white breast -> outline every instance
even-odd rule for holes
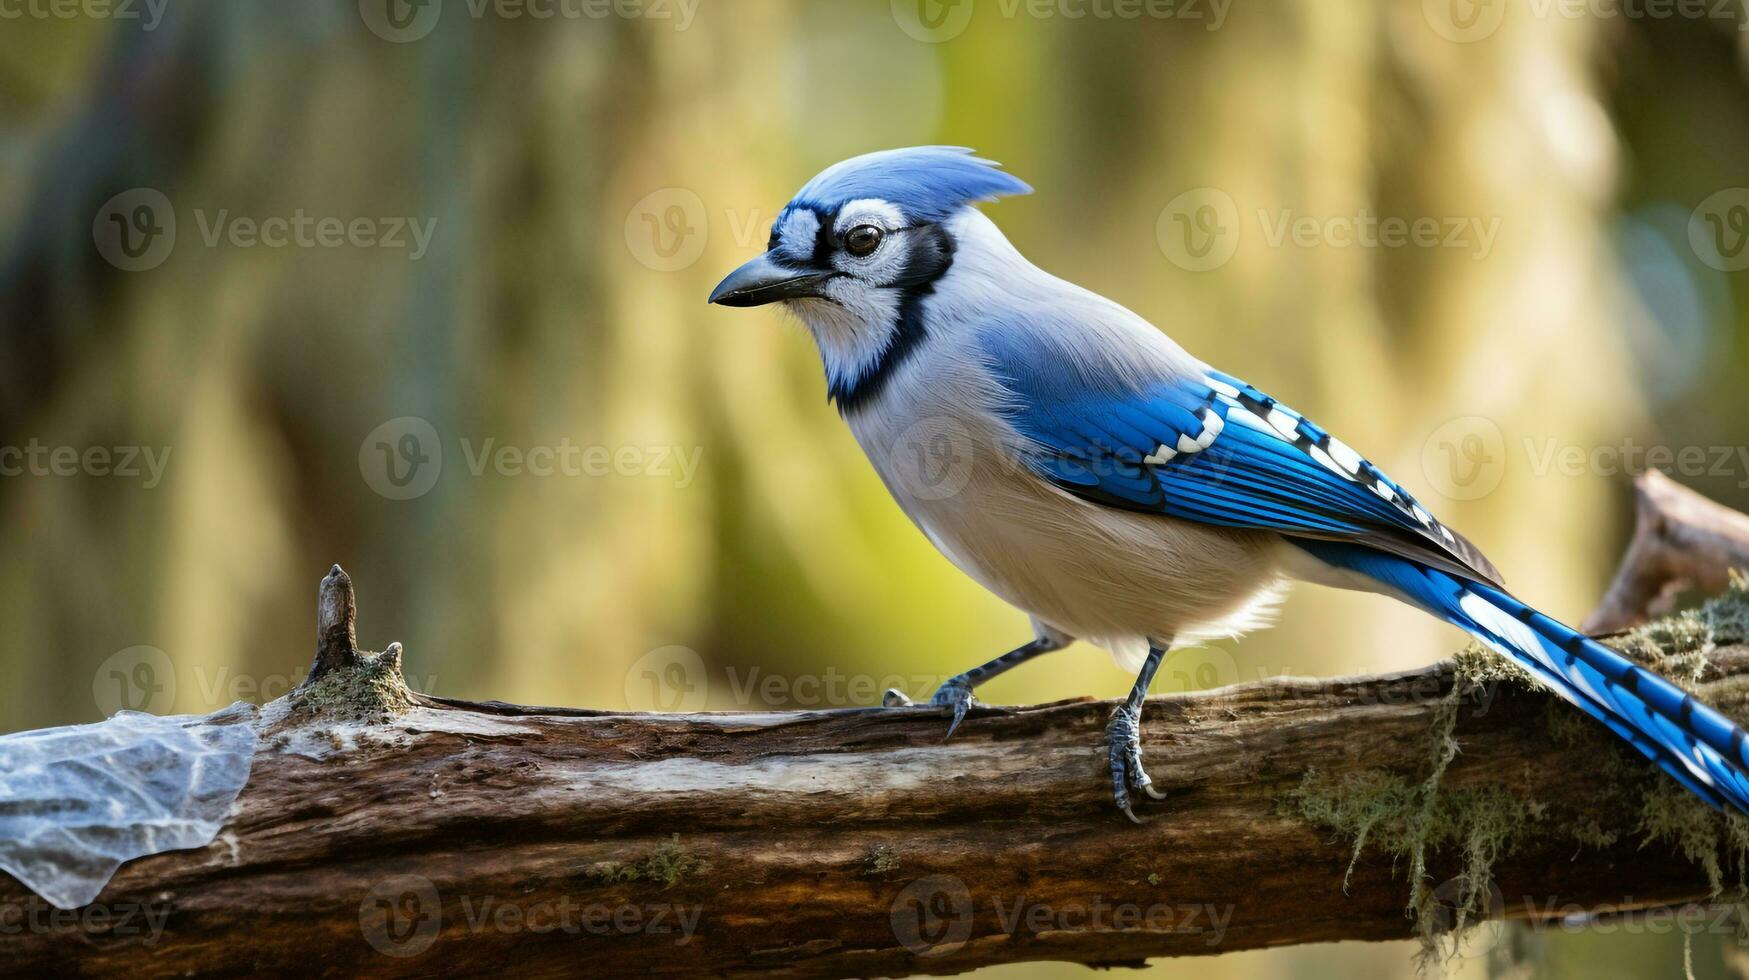
[[[1105,647],[1124,665],[1133,668],[1146,653],[1149,638],[1183,645],[1261,626],[1281,590],[1277,564],[1279,538],[1272,534],[1214,528],[1165,517],[1128,512],[1074,498],[1035,476],[1015,454],[1018,437],[993,410],[999,393],[968,352],[952,349],[966,337],[932,337],[928,343],[945,345],[903,366],[879,401],[848,418],[856,437],[898,504],[950,561],[1006,601],[1062,631]]]

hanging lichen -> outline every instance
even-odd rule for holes
[[[1438,706],[1430,730],[1428,773],[1418,781],[1378,771],[1352,773],[1336,778],[1313,770],[1284,801],[1284,809],[1353,842],[1345,884],[1369,844],[1408,864],[1410,888],[1407,911],[1415,921],[1415,933],[1422,945],[1422,963],[1439,961],[1439,936],[1460,933],[1486,913],[1494,863],[1542,819],[1542,806],[1494,788],[1443,789],[1442,778],[1459,748],[1453,733],[1463,704],[1483,694],[1491,695],[1498,684],[1528,684],[1528,675],[1501,659],[1471,647],[1457,656],[1453,689]],[[1436,897],[1429,886],[1428,853],[1456,846],[1464,858],[1456,895]],[[1440,899],[1451,900],[1452,910],[1445,913]]]
[[[1474,644],[1454,657],[1454,685],[1435,711],[1429,729],[1427,770],[1418,778],[1381,770],[1334,775],[1310,770],[1282,802],[1283,811],[1332,832],[1352,845],[1344,886],[1369,846],[1408,866],[1409,891],[1407,909],[1422,947],[1420,965],[1441,967],[1459,950],[1455,939],[1487,913],[1494,862],[1527,841],[1568,841],[1578,850],[1608,847],[1630,837],[1670,847],[1704,872],[1714,897],[1730,888],[1749,893],[1749,817],[1712,810],[1576,708],[1551,698],[1543,723],[1550,742],[1566,749],[1583,747],[1613,804],[1598,811],[1630,815],[1617,826],[1597,817],[1559,824],[1544,819],[1545,803],[1494,788],[1445,788],[1443,778],[1459,747],[1454,732],[1463,705],[1504,685],[1534,687],[1528,673]],[[1607,642],[1740,720],[1749,716],[1749,686],[1739,678],[1712,676],[1711,658],[1719,644],[1749,639],[1749,579],[1734,575],[1728,591],[1698,608],[1666,617]],[[1455,895],[1434,895],[1426,865],[1430,853],[1454,850],[1463,858]]]

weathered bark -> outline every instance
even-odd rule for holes
[[[1602,603],[1581,625],[1587,632],[1602,633],[1624,629],[1671,610],[1681,593],[1692,588],[1714,593],[1723,588],[1731,570],[1749,569],[1749,516],[1726,508],[1672,481],[1658,470],[1649,470],[1635,481],[1636,531]]]
[[[937,710],[877,709],[741,716],[633,716],[492,705],[425,704],[359,738],[360,748],[320,761],[272,750],[261,755],[225,836],[207,848],[143,858],[123,868],[97,903],[116,910],[153,902],[170,913],[158,941],[86,930],[0,935],[0,955],[19,972],[215,976],[264,971],[321,975],[452,973],[615,976],[766,971],[789,977],[950,973],[989,963],[1052,958],[1106,964],[1306,942],[1408,938],[1405,873],[1388,856],[1365,852],[1345,890],[1349,845],[1279,807],[1307,770],[1424,772],[1434,718],[1453,678],[1450,665],[1386,677],[1326,682],[1271,682],[1149,701],[1144,734],[1155,776],[1171,795],[1134,827],[1112,809],[1099,741],[1111,704],[1079,700],[1018,710],[977,709],[947,745]],[[1546,802],[1550,823],[1591,815],[1628,827],[1632,815],[1608,813],[1589,746],[1554,752],[1540,737],[1544,697],[1507,691],[1465,711],[1455,731],[1464,748],[1444,777],[1448,789],[1493,788]],[[1641,847],[1637,838],[1577,858],[1573,843],[1554,834],[1502,858],[1494,872],[1512,915],[1520,895],[1598,908],[1687,902],[1708,895],[1705,874],[1665,846]],[[1100,930],[1081,918],[1003,926],[1017,900],[1035,916],[1105,905],[1155,911],[1155,923],[1184,929]],[[581,934],[539,933],[491,918],[502,907],[556,914],[569,901]],[[663,923],[588,932],[589,906],[649,918],[665,908]],[[1457,875],[1457,857],[1441,854],[1430,866],[1435,882]],[[695,909],[699,919],[690,941],[665,931]],[[933,897],[938,930],[904,899]],[[30,906],[32,898],[7,879],[0,902]],[[1733,648],[1719,662],[1749,673],[1749,650]],[[385,905],[406,917],[385,923]]]
[[[263,747],[224,834],[209,847],[143,858],[125,866],[87,911],[59,914],[0,874],[0,954],[9,973],[71,975],[487,975],[767,974],[802,977],[952,973],[987,964],[1045,959],[1109,965],[1307,942],[1409,938],[1410,864],[1377,847],[1363,850],[1347,877],[1353,846],[1302,806],[1309,772],[1329,786],[1356,779],[1425,786],[1448,732],[1462,747],[1436,780],[1442,798],[1507,800],[1520,814],[1491,869],[1501,915],[1537,920],[1706,901],[1716,890],[1701,866],[1660,839],[1646,844],[1642,806],[1657,783],[1621,784],[1638,763],[1590,728],[1558,735],[1547,695],[1464,675],[1452,663],[1386,676],[1318,681],[1278,680],[1150,699],[1142,726],[1151,772],[1170,799],[1144,805],[1145,824],[1133,827],[1112,807],[1101,737],[1113,704],[1081,699],[1021,709],[977,707],[950,742],[940,708],[877,708],[788,713],[656,715],[465,702],[414,695],[400,682],[400,644],[376,656],[356,649],[351,581],[336,567],[321,584],[317,661],[307,684],[263,711]],[[1439,900],[1475,872],[1461,854],[1464,830],[1427,833],[1425,889]],[[1743,707],[1749,645],[1710,650],[1703,686]]]

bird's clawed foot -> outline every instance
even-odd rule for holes
[[[1119,809],[1133,822],[1142,822],[1131,809],[1131,789],[1142,792],[1155,800],[1165,800],[1166,794],[1154,788],[1151,780],[1142,767],[1139,733],[1139,712],[1126,705],[1117,710],[1107,728],[1107,745],[1114,800]]]
[[[976,703],[973,697],[970,685],[958,677],[945,681],[932,696],[930,703],[936,706],[951,707],[954,713],[944,740],[950,739],[963,720],[969,708]]]
[[[936,707],[950,707],[954,710],[944,741],[952,736],[963,720],[969,708],[977,703],[973,697],[970,684],[963,677],[955,677],[947,680],[935,691],[927,704]],[[914,706],[915,702],[898,689],[888,689],[883,696],[883,705],[887,707],[897,707]]]

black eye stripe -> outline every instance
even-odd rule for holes
[[[933,227],[932,223],[923,222],[889,227],[883,226],[871,220],[859,221],[845,229],[846,234],[858,227],[867,226],[874,227],[884,235],[888,235],[906,231],[910,231]]]
[[[819,214],[820,222],[817,230],[814,250],[811,260],[813,265],[820,268],[831,268],[830,257],[835,247],[834,237],[832,233],[831,222],[828,215]]]
[[[888,236],[902,232],[935,228],[934,222],[922,222],[886,228],[872,221],[864,220],[846,228],[842,236],[833,230],[833,223],[823,223],[817,234],[815,253],[817,261],[823,247],[829,256],[830,251],[845,247],[846,237],[857,228],[867,226],[875,228],[883,240]]]
[[[894,373],[922,344],[925,333],[922,316],[922,303],[934,290],[934,286],[951,267],[956,246],[952,236],[937,225],[920,224],[913,227],[921,230],[917,240],[905,256],[903,272],[889,285],[901,290],[899,321],[892,339],[876,364],[857,378],[832,383],[828,394],[846,416],[877,399]]]
[[[838,215],[819,209],[808,207],[818,220],[812,251],[808,261],[811,266],[822,269],[833,269],[831,258],[834,252],[845,248],[845,239],[835,231]],[[883,241],[887,236],[901,232],[933,229],[937,226],[932,222],[921,222],[885,228],[871,220],[863,220],[845,229],[846,236],[857,227],[868,224],[878,230]],[[768,250],[776,248],[782,240],[780,229],[784,222],[782,215],[774,225],[767,246]]]

